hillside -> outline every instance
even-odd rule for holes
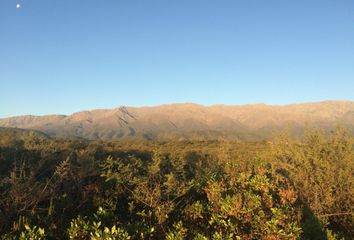
[[[346,101],[325,101],[315,103],[295,104],[283,106],[274,106],[262,104],[231,106],[222,105],[204,106],[192,103],[163,105],[152,107],[119,107],[114,109],[86,111],[78,112],[68,116],[62,115],[35,116],[29,115],[0,119],[0,127],[31,129],[40,131],[51,137],[98,139],[106,140],[119,139],[212,139],[253,140],[269,139],[276,133],[285,128],[291,129],[294,133],[299,134],[307,127],[316,127],[328,131],[341,124],[354,134],[354,102]]]

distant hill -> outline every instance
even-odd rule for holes
[[[6,127],[37,130],[51,137],[75,138],[111,140],[116,139],[157,139],[161,140],[176,139],[222,139],[245,140],[256,140],[269,139],[276,133],[286,128],[300,135],[306,127],[316,127],[326,131],[331,130],[340,125],[347,128],[354,134],[354,102],[348,101],[324,101],[324,102],[297,104],[282,106],[275,106],[260,104],[233,106],[220,105],[206,106],[191,103],[163,105],[152,107],[119,107],[114,109],[86,111],[78,112],[68,116],[62,115],[35,116],[29,115],[0,119],[0,127]]]
[[[31,136],[35,136],[39,138],[47,139],[50,138],[49,136],[42,132],[34,130],[27,129],[23,129],[6,127],[0,127],[0,138],[8,137],[9,136],[17,138],[15,139],[20,139],[25,138]]]
[[[30,139],[36,139],[40,140],[49,139],[49,135],[48,137],[45,133],[39,131],[26,129],[11,128],[5,127],[0,127],[0,147],[12,146],[18,144],[23,143],[29,140]]]

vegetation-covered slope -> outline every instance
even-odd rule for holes
[[[9,145],[10,146],[14,146],[17,144],[23,144],[25,141],[29,141],[35,139],[39,140],[50,139],[47,135],[42,132],[33,130],[22,129],[14,128],[8,128],[0,127],[0,145],[3,146]]]

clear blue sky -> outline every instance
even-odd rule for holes
[[[28,114],[70,113],[85,109],[110,108],[122,105],[136,106],[180,102],[193,102],[207,105],[220,103],[234,105],[249,103],[283,104],[332,99],[339,100],[354,100],[354,0],[147,0],[0,0],[0,117]],[[16,3],[22,4],[17,10]]]

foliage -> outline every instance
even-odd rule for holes
[[[340,127],[327,138],[323,133],[313,130],[306,132],[303,142],[297,142],[287,137],[280,138],[275,148],[274,160],[277,165],[280,172],[291,180],[301,196],[302,200],[307,207],[306,211],[310,211],[315,215],[317,220],[325,227],[338,229],[346,235],[353,236],[353,208],[354,204],[353,195],[354,178],[353,174],[354,170],[354,161],[353,140]],[[311,224],[308,219],[304,219],[307,225]]]
[[[0,239],[200,239],[353,239],[353,168],[354,161],[353,140],[343,130],[339,129],[329,136],[315,131],[309,131],[302,140],[296,140],[284,135],[271,143],[245,143],[218,141],[138,142],[93,142],[74,140],[53,140],[33,134],[23,137],[5,136],[0,142]]]
[[[98,211],[94,216],[93,221],[87,220],[79,216],[71,221],[70,226],[67,231],[69,239],[86,239],[97,240],[101,239],[108,240],[118,239],[123,240],[128,240],[132,238],[129,235],[125,230],[114,225],[111,227],[104,226],[102,221],[105,216],[105,211],[100,207]]]

